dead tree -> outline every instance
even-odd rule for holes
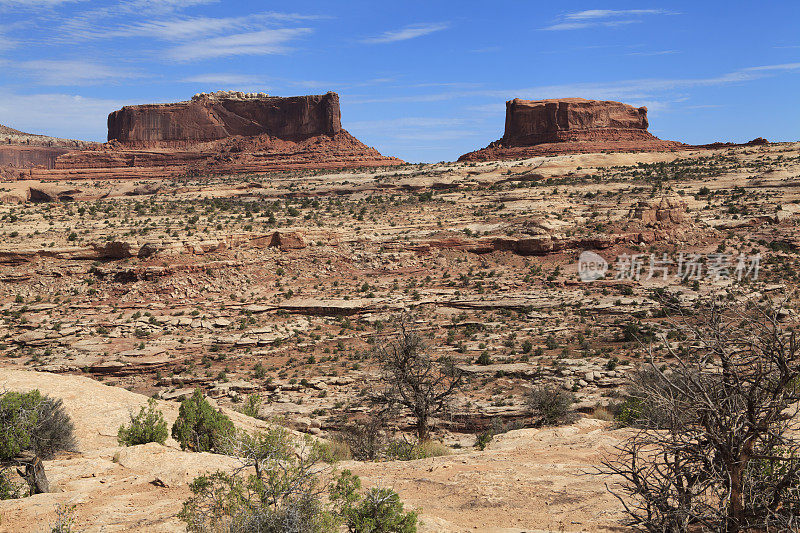
[[[800,399],[800,353],[795,332],[781,323],[784,311],[772,305],[721,303],[713,300],[704,310],[674,326],[685,342],[680,352],[663,342],[678,364],[668,369],[655,364],[651,350],[649,370],[635,375],[630,403],[638,410],[637,432],[617,447],[617,453],[604,462],[604,472],[618,476],[619,482],[609,488],[622,502],[633,523],[655,533],[680,532],[697,528],[731,533],[745,531],[787,531],[800,529],[800,440],[796,437],[798,406]]]
[[[44,467],[41,460],[38,456],[19,457],[18,462],[24,466],[24,471],[18,468],[17,469],[18,474],[27,482],[30,490],[29,495],[32,496],[36,494],[47,493],[50,491],[48,480],[46,476]]]
[[[454,365],[450,359],[433,360],[422,338],[414,328],[411,320],[407,315],[396,319],[396,333],[385,341],[376,343],[375,353],[383,372],[383,388],[374,398],[388,408],[399,406],[410,411],[415,420],[415,432],[420,443],[426,441],[429,436],[430,419],[446,409],[452,396],[461,386],[463,379],[463,372]]]

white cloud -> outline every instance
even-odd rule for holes
[[[0,28],[0,52],[2,52],[16,47],[18,43],[12,39],[5,35],[3,28]]]
[[[281,29],[271,29],[252,32],[235,34],[194,41],[173,48],[165,53],[168,58],[179,61],[187,61],[241,55],[254,55],[285,54],[291,50],[287,45],[289,42],[312,32],[311,28],[285,28]]]
[[[194,17],[172,18],[125,24],[115,27],[105,28],[89,19],[82,17],[67,22],[66,38],[73,40],[109,39],[113,38],[146,37],[167,41],[182,41],[202,37],[215,36],[233,30],[238,33],[261,30],[278,23],[295,22],[321,19],[319,15],[305,15],[290,13],[267,12],[238,17]]]
[[[786,70],[793,70],[800,69],[800,63],[787,63],[785,64],[768,65],[762,66],[750,67],[743,70],[750,71],[763,71]]]
[[[642,17],[650,15],[673,15],[677,13],[661,9],[640,9],[618,10],[596,9],[567,13],[561,17],[561,21],[540,29],[548,31],[561,31],[582,29],[594,27],[606,27],[613,28],[643,22]]]
[[[409,40],[447,29],[450,25],[447,23],[421,23],[407,26],[397,30],[388,31],[376,37],[368,38],[362,40],[363,43],[376,44],[388,43]]]
[[[590,22],[567,22],[555,24],[541,29],[549,31],[559,31],[580,29],[599,26],[610,27],[617,27],[630,24],[641,23],[641,20],[618,20],[614,21]]]
[[[199,5],[218,3],[220,0],[131,0],[126,2],[122,2],[121,6],[126,9],[135,10],[146,10],[150,12],[168,12],[181,10]]]
[[[22,131],[59,137],[89,140],[105,141],[107,133],[107,113],[134,102],[89,98],[65,94],[16,94],[0,90],[0,114],[3,118],[3,124]]]
[[[483,132],[479,121],[474,118],[469,119],[442,117],[402,117],[400,118],[349,122],[344,125],[348,130],[359,138],[366,139],[379,144],[387,143],[405,145],[410,142],[415,145],[421,142],[434,143],[443,149],[450,148],[450,141],[482,136]]]
[[[622,80],[604,83],[591,82],[521,88],[486,90],[455,90],[438,93],[378,98],[350,98],[347,103],[354,104],[400,102],[435,102],[463,98],[482,97],[505,100],[514,98],[539,99],[573,97],[583,97],[589,99],[607,99],[628,101],[649,99],[676,90],[741,83],[775,75],[781,72],[800,70],[800,63],[788,63],[744,68],[717,76],[702,78],[651,78]]]
[[[18,8],[22,9],[41,8],[51,8],[61,4],[85,1],[86,0],[0,0],[0,8]]]
[[[24,70],[41,85],[64,86],[92,85],[99,83],[108,83],[130,78],[139,77],[139,74],[121,69],[112,68],[101,64],[76,60],[34,60],[13,64],[13,67]]]
[[[563,17],[570,20],[587,20],[607,18],[622,16],[634,16],[647,15],[668,14],[672,14],[671,12],[660,9],[633,9],[629,10],[586,10],[578,12],[568,13]]]
[[[652,51],[648,52],[644,51],[634,52],[630,52],[626,55],[637,56],[652,56],[667,55],[671,55],[679,52],[676,50],[662,50],[660,51]]]

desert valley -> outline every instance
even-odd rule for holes
[[[0,533],[800,533],[800,86],[800,3],[782,0],[751,5],[675,0],[659,4],[560,2],[232,2],[228,0],[0,0]]]
[[[34,390],[62,401],[74,424],[76,447],[44,462],[50,492],[0,502],[3,531],[39,531],[68,505],[79,531],[180,531],[184,526],[178,516],[193,478],[207,471],[233,472],[239,463],[228,454],[183,450],[174,439],[125,448],[118,441],[118,429],[152,397],[171,427],[181,402],[199,390],[241,429],[285,427],[293,438],[325,443],[334,466],[319,468],[322,476],[348,468],[368,486],[392,487],[408,509],[419,509],[419,531],[626,531],[626,512],[607,487],[620,481],[600,465],[633,432],[619,418],[633,372],[652,361],[663,368],[676,364],[675,339],[667,336],[675,316],[688,315],[721,293],[743,302],[739,289],[785,302],[784,320],[794,324],[800,216],[800,144],[765,142],[695,146],[658,139],[648,133],[647,110],[613,102],[580,100],[508,101],[504,138],[453,163],[410,164],[379,154],[341,129],[337,94],[279,99],[265,95],[219,92],[176,104],[127,107],[109,115],[109,142],[101,145],[39,137],[4,128],[2,200],[0,390],[22,392]],[[417,334],[433,361],[450,361],[460,380],[445,409],[432,411],[424,443],[413,444],[419,427],[413,409],[384,410],[376,404],[391,378],[378,352],[396,337],[398,320]],[[537,415],[536,394],[571,397],[563,422]],[[591,252],[608,262],[606,276],[587,280],[579,269],[580,253]]]

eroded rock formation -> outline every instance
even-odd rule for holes
[[[287,97],[272,97],[259,93],[255,95],[231,92],[195,95],[189,102],[127,106],[110,114],[108,118],[108,140],[120,142],[129,147],[155,147],[184,146],[202,142],[214,141],[234,136],[251,137],[264,134],[284,140],[299,141],[313,136],[324,135],[332,136],[341,131],[340,109],[338,95],[332,92],[322,95]]]
[[[55,163],[56,170],[36,177],[100,178],[167,177],[312,168],[344,168],[395,165],[403,162],[395,158],[384,157],[375,149],[366,146],[341,127],[339,100],[337,93],[281,98],[258,93],[219,92],[195,95],[190,101],[169,104],[156,104],[124,107],[110,114],[108,120],[108,143],[92,149],[63,155]]]
[[[0,168],[13,169],[26,169],[38,167],[48,169],[54,168],[56,159],[60,156],[72,151],[85,149],[95,144],[90,142],[57,138],[40,135],[28,134],[0,124]]]
[[[658,150],[678,148],[683,144],[671,141],[663,141],[646,131],[649,125],[646,106],[637,108],[620,102],[589,100],[578,98],[567,98],[533,101],[516,99],[506,102],[506,119],[504,136],[483,149],[463,155],[459,160],[513,159],[552,154],[601,151],[610,149],[623,151]]]

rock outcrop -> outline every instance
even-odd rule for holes
[[[110,114],[108,118],[108,140],[120,142],[128,147],[155,147],[184,146],[202,142],[214,141],[234,136],[251,137],[265,134],[279,139],[297,141],[320,135],[332,136],[341,131],[339,96],[332,92],[322,95],[287,97],[271,97],[261,93],[218,92],[210,94],[197,94],[188,102],[127,106]]]
[[[341,127],[339,100],[337,93],[290,97],[274,97],[259,93],[219,92],[195,95],[190,101],[169,104],[127,106],[110,114],[108,120],[108,142],[93,149],[70,153],[58,158],[55,164],[56,171],[36,177],[42,178],[55,177],[111,179],[142,177],[168,177],[314,168],[346,168],[395,165],[403,162],[395,158],[384,157],[378,151],[363,144]]]
[[[687,204],[679,197],[669,196],[665,196],[659,199],[639,201],[632,207],[629,214],[630,218],[642,221],[643,224],[650,226],[665,226],[678,225],[684,223],[687,219]]]
[[[57,138],[40,135],[28,134],[0,124],[0,167],[17,169],[40,168],[51,169],[55,167],[55,162],[58,157],[72,151],[85,149],[95,144],[90,142],[68,139]]]
[[[506,102],[505,134],[501,139],[490,144],[487,148],[463,155],[459,160],[515,159],[548,154],[590,152],[606,150],[630,151],[675,149],[684,145],[671,141],[662,141],[647,131],[649,125],[646,106],[637,108],[620,102],[589,100],[578,98],[566,98],[534,101],[516,99]]]

